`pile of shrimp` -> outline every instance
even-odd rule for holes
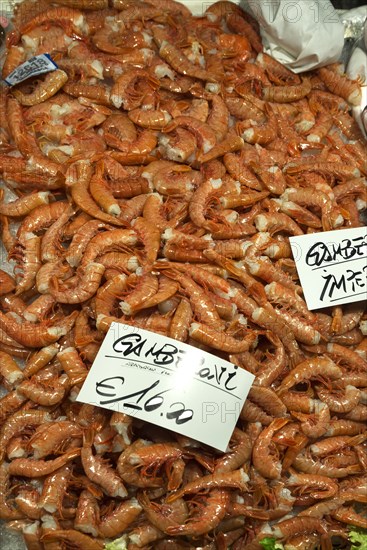
[[[7,392],[0,401],[0,518],[23,535],[28,550],[102,549],[106,542],[122,537],[121,549],[260,549],[263,537],[276,537],[288,550],[331,549],[334,536],[347,540],[349,525],[366,528],[365,503],[367,392],[366,367],[367,319],[362,302],[310,312],[305,304],[288,236],[361,226],[361,212],[366,206],[366,144],[349,110],[361,100],[360,82],[348,80],[338,63],[298,76],[264,53],[257,23],[236,4],[219,0],[197,18],[175,0],[61,0],[57,2],[27,0],[18,6],[7,42],[2,78],[32,56],[49,52],[59,69],[9,88],[1,87],[0,172],[4,183],[0,203],[1,236],[14,274],[0,272],[0,382]],[[115,321],[143,328],[210,351],[256,376],[225,454],[187,438],[125,415],[77,402],[77,396],[109,327]]]

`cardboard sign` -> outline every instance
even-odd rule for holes
[[[290,243],[307,305],[310,310],[365,300],[367,296],[367,227],[361,227],[290,237]]]
[[[58,67],[56,63],[52,60],[49,54],[42,54],[31,58],[19,66],[10,73],[4,80],[9,86],[13,86],[18,84],[22,82],[31,77],[47,73],[56,70]]]
[[[252,383],[255,377],[246,371],[222,359],[194,347],[149,331],[120,323],[112,323],[79,394],[78,401],[95,405],[115,411],[119,411],[184,435],[220,450],[225,451]]]

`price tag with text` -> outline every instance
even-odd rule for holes
[[[9,86],[13,86],[18,84],[24,81],[28,78],[54,71],[58,68],[57,64],[52,60],[49,54],[41,54],[31,58],[20,65],[9,74],[4,80]]]
[[[367,227],[354,228],[290,237],[292,250],[307,305],[310,310],[360,301],[367,299]]]
[[[78,401],[125,413],[192,438],[219,450],[225,451],[246,398],[255,377],[250,373],[222,359],[194,347],[149,331],[120,323],[112,323],[78,396]]]

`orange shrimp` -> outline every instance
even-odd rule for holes
[[[80,532],[76,530],[70,529],[63,530],[59,529],[49,530],[42,536],[42,542],[49,544],[53,542],[65,541],[67,544],[72,545],[77,548],[81,550],[88,547],[88,550],[103,550],[104,544],[101,539],[94,538],[90,536]]]
[[[250,479],[243,469],[237,469],[239,470],[227,471],[217,471],[213,474],[207,475],[202,477],[197,480],[188,483],[182,487],[182,488],[168,496],[166,500],[170,503],[188,494],[196,493],[204,489],[225,488],[235,488],[244,491],[247,487],[247,483]]]
[[[243,36],[246,36],[253,50],[258,53],[262,51],[263,47],[258,25],[257,21],[251,17],[248,13],[241,9],[241,13],[235,12],[230,12],[227,14],[225,19],[229,29],[233,32]]]
[[[34,375],[51,361],[59,351],[59,348],[57,344],[54,344],[49,346],[44,347],[37,352],[27,360],[25,367],[23,371],[23,376],[26,378]]]
[[[98,456],[93,454],[92,449],[94,434],[93,429],[89,429],[84,437],[84,442],[81,451],[81,459],[84,470],[89,479],[99,485],[106,495],[124,498],[127,496],[127,491],[121,479],[115,471]]]
[[[330,359],[326,357],[312,357],[305,360],[298,364],[282,381],[278,391],[280,395],[288,390],[298,383],[302,382],[316,376],[326,376],[332,380],[338,380],[342,375],[342,370]]]
[[[19,30],[21,34],[25,34],[34,28],[43,24],[44,23],[50,23],[62,26],[67,33],[72,32],[79,36],[83,36],[87,30],[83,13],[79,10],[68,7],[54,7],[40,13],[21,26]]]
[[[154,90],[159,86],[159,81],[153,77],[150,73],[141,69],[136,69],[123,74],[119,77],[111,88],[111,92],[110,99],[112,103],[116,108],[120,108],[121,106],[128,111],[138,108],[142,103],[144,96],[147,92],[147,88]]]
[[[77,351],[74,347],[70,347],[64,349],[57,354],[57,357],[63,369],[66,373],[69,379],[71,385],[77,384],[85,380],[88,373],[88,371],[85,365],[79,355]]]
[[[139,502],[143,508],[149,520],[153,526],[165,532],[168,527],[178,525],[188,519],[188,508],[186,502],[182,499],[178,499],[171,503],[164,502],[161,506],[155,502],[154,503],[150,501],[146,493],[144,493],[138,495]]]
[[[256,60],[259,65],[264,68],[270,80],[277,85],[298,85],[301,83],[301,79],[298,75],[294,73],[274,58],[269,55],[265,53],[259,53]]]
[[[140,281],[138,277],[136,286],[134,290],[126,296],[124,300],[119,303],[120,307],[125,315],[132,315],[141,309],[146,307],[145,302],[151,299],[158,291],[158,277],[148,272],[141,275]],[[126,284],[130,284],[128,280]]]
[[[20,46],[13,45],[8,48],[4,62],[2,70],[2,78],[4,79],[8,77],[13,71],[15,69],[20,65],[26,60],[26,51],[24,47]]]
[[[0,272],[0,284],[1,286],[0,295],[7,294],[15,289],[15,282],[13,278],[7,273],[1,269]]]
[[[48,74],[40,84],[35,88],[33,92],[26,94],[19,90],[14,90],[14,95],[21,105],[28,106],[32,106],[44,102],[56,94],[66,83],[68,79],[67,73],[60,69],[58,69]]]
[[[45,382],[31,379],[23,381],[18,387],[18,390],[29,399],[35,403],[44,406],[51,406],[60,403],[63,399],[66,393],[66,381],[57,379],[55,380]]]
[[[44,262],[51,261],[56,261],[62,256],[61,249],[61,237],[63,229],[68,222],[70,218],[75,212],[74,208],[71,206],[68,208],[66,208],[57,221],[54,222],[51,227],[48,228],[42,238],[41,245],[41,260]]]
[[[180,74],[188,76],[209,82],[216,82],[216,79],[208,71],[197,65],[195,65],[177,48],[172,44],[165,40],[161,44],[159,51],[159,55],[176,71]]]
[[[251,46],[249,40],[244,36],[239,34],[235,34],[221,33],[218,38],[218,42],[220,47],[221,55],[225,58],[235,58],[237,62],[245,62],[249,59],[251,50]]]
[[[223,489],[213,489],[206,495],[204,503],[200,508],[200,512],[187,520],[185,523],[177,526],[170,526],[166,528],[167,534],[178,535],[198,536],[211,530],[218,526],[220,522],[224,517],[229,503],[229,492]]]
[[[175,0],[160,0],[159,7],[163,12],[174,13],[179,14],[185,17],[191,17],[191,12],[188,7],[181,3]],[[156,7],[156,0],[146,0],[146,3]]]
[[[360,105],[361,101],[361,83],[357,80],[350,80],[347,76],[336,72],[327,67],[318,69],[318,74],[328,89],[330,91],[346,100],[350,104],[354,106]]]
[[[326,388],[318,387],[317,390],[318,397],[324,402],[326,403],[331,411],[344,414],[349,412],[353,410],[357,406],[359,402],[361,393],[359,389],[351,385],[346,385],[346,386],[343,392],[336,392],[327,390]]]
[[[135,498],[131,498],[131,499],[118,504],[114,509],[100,520],[98,524],[98,532],[100,537],[105,538],[112,538],[117,536],[123,532],[135,521],[142,511],[141,503]]]
[[[156,261],[158,254],[160,246],[160,239],[161,235],[160,231],[152,222],[148,220],[143,217],[137,217],[131,224],[134,230],[142,242],[144,246],[144,253],[145,257],[143,262],[143,266],[147,268]]]
[[[81,274],[76,276],[76,280],[74,284],[71,288],[59,288],[59,284],[56,278],[51,278],[49,292],[59,303],[68,303],[72,304],[84,302],[93,296],[99,288],[105,269],[103,265],[96,262],[92,262],[81,272]]]
[[[307,96],[310,92],[312,88],[310,79],[306,78],[302,78],[302,83],[298,85],[288,86],[281,86],[263,87],[263,99],[266,101],[278,103],[291,103],[302,99]]]
[[[266,478],[271,479],[276,479],[280,478],[281,470],[282,466],[278,459],[271,455],[271,446],[275,446],[272,443],[272,438],[275,432],[289,422],[289,420],[284,418],[279,418],[274,420],[270,425],[261,432],[254,444],[252,454],[253,463],[257,471]]]
[[[257,339],[257,335],[255,331],[250,332],[240,340],[237,339],[225,333],[221,332],[210,326],[200,323],[192,323],[189,330],[189,334],[193,339],[210,346],[216,349],[225,351],[229,353],[241,353],[248,350],[252,345],[254,345]]]
[[[67,81],[63,87],[63,91],[72,96],[77,98],[81,98],[81,97],[89,99],[98,104],[107,106],[111,106],[111,102],[110,98],[111,92],[110,88],[103,84],[87,84],[83,82],[75,82]]]
[[[106,213],[102,211],[90,195],[89,190],[90,181],[93,175],[93,169],[88,161],[77,161],[69,167],[66,177],[66,184],[71,187],[71,194],[74,201],[81,209],[93,217],[105,222],[115,225],[123,225],[123,222],[119,221],[115,216]]]
[[[251,121],[242,121],[237,123],[236,128],[237,133],[248,143],[253,144],[258,144],[265,145],[275,140],[277,136],[277,127],[276,120],[274,115],[270,113],[267,120],[263,124],[259,124],[253,125]]]
[[[54,454],[66,443],[73,440],[80,441],[82,436],[82,431],[79,426],[67,420],[61,420],[53,423],[42,425],[31,437],[28,443],[29,448],[33,449],[33,454],[34,458],[39,459],[43,458],[49,455]]]
[[[58,0],[57,4],[63,5],[67,7],[74,8],[82,10],[99,10],[108,7],[108,0]]]
[[[21,217],[25,216],[31,212],[35,208],[40,205],[49,203],[50,194],[49,190],[45,192],[37,192],[23,197],[12,202],[6,204],[2,203],[0,205],[0,214],[3,214],[9,217]]]
[[[22,371],[17,364],[10,355],[0,350],[0,376],[3,380],[4,385],[7,389],[11,389],[19,384],[23,380],[24,376]]]
[[[129,119],[137,125],[147,129],[160,130],[165,128],[172,119],[171,115],[166,110],[160,109],[152,109],[148,110],[143,108],[136,108],[129,111],[128,114]]]
[[[161,448],[160,456],[156,456],[156,460],[154,460],[154,455],[148,456],[148,460],[146,463],[142,462],[136,454],[146,447],[152,446],[151,442],[141,439],[136,439],[133,443],[126,448],[120,455],[117,465],[117,471],[122,479],[127,483],[141,488],[152,487],[161,487],[163,484],[163,478],[156,475],[156,466],[160,466],[165,459],[169,460],[170,456],[167,456],[167,452],[173,456],[170,457],[176,459],[181,456],[182,451],[177,451],[177,446],[171,451],[170,446],[161,445],[163,446],[163,453]],[[147,475],[147,468],[149,468],[149,464],[154,465],[154,475]],[[140,463],[143,467],[138,470],[136,462]]]
[[[66,492],[68,484],[70,481],[72,473],[72,467],[69,463],[47,476],[44,482],[41,495],[40,495],[38,504],[40,508],[50,513],[54,513],[60,510],[62,506],[62,502]]]
[[[108,187],[107,183],[104,178],[104,164],[102,159],[101,161],[97,162],[95,171],[90,181],[89,190],[91,195],[100,208],[108,214],[115,216],[119,216],[121,213],[121,209],[117,202],[110,191]]]
[[[27,347],[36,348],[47,346],[57,341],[62,336],[68,333],[71,329],[75,322],[76,317],[78,313],[75,311],[69,315],[60,320],[56,321],[54,325],[44,324],[37,325],[37,324],[24,321],[21,326],[17,322],[14,318],[8,317],[1,312],[0,313],[0,328],[21,344]]]
[[[24,514],[19,509],[15,508],[11,501],[6,499],[9,493],[10,485],[10,478],[8,466],[7,462],[3,462],[0,466],[0,477],[2,490],[0,492],[0,518],[7,521],[12,520],[18,520],[23,518]]]
[[[327,477],[318,475],[303,474],[293,471],[288,479],[286,485],[292,487],[299,487],[303,494],[305,492],[309,494],[312,498],[319,499],[325,499],[333,497],[338,491],[338,486],[336,482]]]
[[[321,520],[317,518],[307,517],[295,517],[290,519],[284,520],[280,522],[274,527],[273,532],[276,538],[287,538],[294,535],[301,533],[311,533],[315,531],[321,535],[325,535],[327,532],[326,524]]]
[[[243,284],[249,295],[253,297],[260,305],[266,304],[267,300],[263,286],[259,283],[243,269],[232,260],[226,258],[226,257],[219,254],[213,250],[208,250],[204,252],[205,256],[228,271],[233,277],[235,279]]]
[[[189,116],[182,115],[174,118],[164,129],[164,133],[168,133],[179,128],[184,128],[194,135],[200,148],[204,154],[208,153],[215,145],[217,141],[216,134],[209,124]]]
[[[9,466],[9,471],[10,475],[14,475],[35,478],[45,476],[64,466],[68,462],[74,459],[80,455],[80,449],[71,449],[55,459],[46,461],[23,458],[16,459],[11,462]]]

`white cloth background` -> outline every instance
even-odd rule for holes
[[[344,43],[344,28],[338,14],[329,0],[246,0],[243,5],[249,9],[262,26],[262,33],[266,46],[265,51],[294,71],[299,72],[322,66],[337,61],[340,57]]]

